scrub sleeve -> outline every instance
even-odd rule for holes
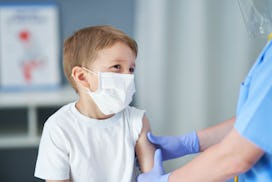
[[[246,78],[244,83],[241,84],[240,95],[237,110],[236,122],[234,127],[237,129],[240,134],[254,143],[268,153],[272,153],[272,147],[271,143],[272,135],[272,75],[272,45],[270,41],[260,55]]]
[[[267,44],[259,56],[244,82],[242,84],[240,90],[240,94],[237,109],[236,117],[236,121],[234,126],[237,131],[244,137],[255,144],[265,152],[261,159],[249,170],[245,173],[239,176],[239,182],[243,182],[272,181],[272,147],[271,143],[272,135],[272,44],[270,40]]]

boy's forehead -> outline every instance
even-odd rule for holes
[[[100,57],[96,59],[91,63],[91,66],[108,65],[106,64],[128,64],[134,66],[135,66],[136,59],[135,57],[133,58],[114,57],[106,57],[108,58],[102,57]]]
[[[94,63],[97,62],[97,63],[106,61],[107,62],[121,62],[119,63],[125,62],[123,63],[127,62],[133,64],[135,64],[136,56],[135,54],[129,46],[123,43],[115,43],[113,46],[102,49],[97,52],[96,59],[95,58]]]

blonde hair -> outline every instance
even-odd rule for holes
[[[64,73],[66,77],[75,90],[77,90],[74,80],[71,75],[72,73],[72,69],[76,66],[87,66],[91,64],[96,58],[98,52],[103,49],[108,48],[114,45],[115,43],[120,42],[124,43],[129,46],[136,56],[138,51],[137,45],[136,41],[131,38],[123,32],[113,27],[109,26],[94,26],[90,27],[84,28],[76,32],[71,36],[67,38],[64,42],[63,55],[63,65]]]

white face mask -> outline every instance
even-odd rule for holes
[[[87,72],[93,73],[98,75],[98,81],[99,85],[97,90],[93,92],[89,89],[88,88],[87,92],[96,104],[102,113],[106,115],[118,113],[128,106],[132,100],[134,94],[136,90],[135,91],[134,75],[132,74],[123,74],[108,72],[100,72],[96,73],[83,67]]]

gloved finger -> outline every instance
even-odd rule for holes
[[[144,176],[145,178],[144,174],[140,174],[137,178],[137,182],[144,182]]]
[[[148,140],[152,143],[156,145],[160,145],[160,141],[158,137],[154,136],[151,132],[148,132],[147,135]]]
[[[155,152],[154,159],[154,163],[153,172],[157,173],[161,175],[164,174],[164,169],[162,163],[163,159],[162,157],[162,153],[161,149],[157,149]]]

